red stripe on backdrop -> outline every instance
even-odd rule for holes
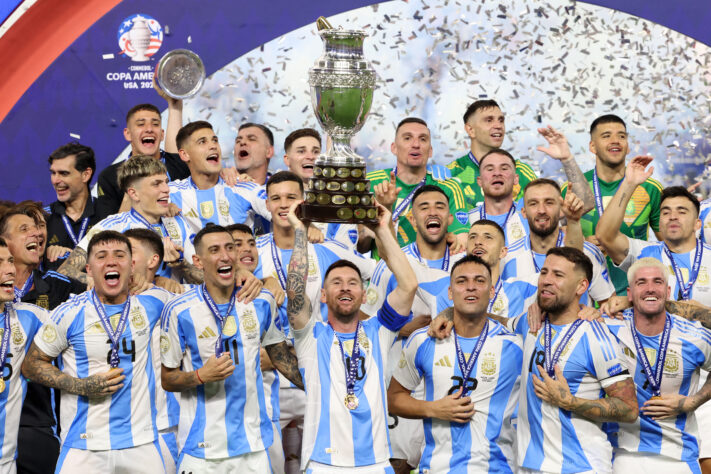
[[[0,83],[0,123],[4,119],[14,105],[32,84],[58,56],[64,52],[79,36],[105,14],[122,1],[120,0],[70,0],[54,1],[40,0],[27,10],[0,40],[0,58],[3,58],[3,79]]]

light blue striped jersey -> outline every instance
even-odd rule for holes
[[[365,466],[388,461],[391,456],[387,423],[385,370],[388,363],[388,352],[399,330],[411,318],[397,314],[386,301],[376,317],[361,322],[358,337],[360,352],[354,390],[359,402],[357,409],[349,410],[345,405],[344,400],[347,394],[345,373],[346,365],[336,338],[343,340],[343,349],[346,354],[352,354],[354,334],[336,334],[331,325],[312,318],[302,330],[293,330],[296,352],[306,389],[306,406],[302,444],[302,470],[310,460],[324,464],[343,467]]]
[[[164,301],[150,294],[130,295],[130,312],[119,346],[119,368],[123,368],[123,387],[109,397],[91,399],[66,392],[61,393],[60,419],[61,425],[62,447],[89,450],[112,450],[129,448],[153,442],[157,438],[156,420],[157,412],[155,397],[158,374],[154,372],[151,338],[154,327],[158,324]],[[73,377],[84,378],[110,370],[111,342],[89,297],[90,291],[72,297],[53,311],[50,318],[42,327],[33,340],[40,350],[52,358],[59,358],[60,370]],[[107,313],[114,326],[118,320],[120,309],[108,307]]]
[[[527,311],[529,306],[536,300],[537,291],[537,287],[528,281],[511,278],[502,282],[500,290],[495,295],[494,302],[489,313],[499,316],[511,318],[515,317]],[[442,293],[438,298],[437,306],[438,314],[444,309],[453,306],[446,293]]]
[[[209,222],[219,225],[225,226],[237,223],[243,223],[253,228],[255,215],[260,216],[268,221],[272,218],[266,207],[266,192],[264,187],[252,182],[239,182],[234,186],[229,186],[220,177],[217,184],[210,189],[202,190],[198,189],[191,177],[170,182],[170,200],[179,207],[190,228],[191,233],[195,234]]]
[[[235,371],[225,380],[207,383],[181,392],[178,443],[182,448],[181,452],[197,458],[216,459],[232,457],[247,453],[266,450],[273,442],[272,424],[267,413],[259,355],[260,347],[284,341],[284,336],[276,327],[273,320],[276,313],[274,298],[268,291],[264,290],[248,305],[237,301],[230,314],[234,319],[236,331],[231,335],[223,335],[222,346],[225,353],[230,355],[235,365]],[[171,300],[165,307],[161,320],[162,335],[161,346],[161,359],[164,366],[189,372],[200,369],[214,353],[220,330],[198,286]]]
[[[700,209],[699,218],[701,222],[701,228],[697,235],[704,243],[711,244],[711,198],[704,200],[700,203]]]
[[[494,215],[484,212],[484,204],[482,203],[469,211],[468,216],[470,225],[482,219],[486,219],[494,221],[504,230],[505,238],[505,243],[507,246],[520,239],[528,236],[530,232],[528,221],[521,213],[522,204],[514,202],[516,210],[507,221],[508,212],[500,215]]]
[[[16,452],[20,415],[27,388],[27,379],[21,375],[21,366],[32,341],[43,322],[49,318],[49,313],[42,308],[28,303],[12,303],[12,310],[9,316],[6,312],[0,313],[0,340],[4,330],[5,318],[10,318],[10,325],[11,335],[2,374],[4,389],[0,394],[0,464],[10,462],[16,458]],[[0,311],[4,311],[4,304],[0,306]]]
[[[508,321],[507,327],[523,337],[523,367],[521,375],[521,391],[518,410],[517,443],[519,465],[527,469],[552,473],[572,473],[590,471],[598,473],[609,473],[612,469],[612,447],[601,424],[542,401],[535,393],[532,375],[542,378],[537,365],[544,366],[545,355],[543,328],[535,334],[530,333],[526,313]],[[628,378],[629,374],[622,364],[622,356],[617,342],[605,325],[595,321],[588,321],[580,325],[559,356],[558,365],[562,370],[573,396],[584,399],[595,400],[605,396],[604,388]],[[564,325],[552,325],[552,344],[551,353],[555,351],[563,333],[569,329],[570,324]]]
[[[326,240],[334,240],[346,246],[349,250],[356,251],[356,247],[359,235],[358,231],[358,227],[356,224],[334,223],[319,223],[315,222],[311,224],[319,229],[323,233]]]
[[[625,259],[620,263],[619,268],[625,271],[639,258],[652,257],[662,262],[670,270],[669,283],[672,299],[679,299],[679,286],[670,261],[663,249],[663,242],[649,242],[627,237],[629,244],[629,252]],[[711,245],[703,243],[702,257],[697,279],[691,290],[690,299],[694,300],[707,306],[711,306]],[[692,267],[696,252],[695,247],[691,252],[683,253],[672,253],[672,257],[680,268],[684,284],[688,283],[689,271]]]
[[[465,424],[430,418],[424,420],[426,445],[420,461],[420,472],[509,473],[515,472],[513,446],[515,431],[511,423],[511,417],[518,402],[522,355],[521,338],[498,323],[488,319],[488,335],[470,376],[464,382],[457,358],[454,337],[455,328],[448,338],[440,340],[427,336],[427,327],[415,331],[406,342],[400,361],[393,375],[404,388],[414,390],[424,380],[424,400],[432,402],[443,398],[459,390],[463,384],[471,390],[469,394],[476,411],[470,422]],[[459,344],[468,361],[479,337],[468,338],[458,337]]]
[[[644,452],[666,456],[670,458],[685,461],[695,461],[699,458],[697,422],[694,413],[683,413],[673,418],[654,420],[640,411],[639,417],[632,423],[609,423],[607,427],[614,446],[627,452]],[[699,370],[711,370],[711,331],[702,327],[699,322],[692,322],[675,315],[671,315],[672,327],[662,376],[661,389],[662,396],[669,394],[693,395],[699,390]],[[638,357],[636,348],[632,337],[633,321],[632,311],[628,310],[624,312],[624,320],[606,319],[607,326],[617,338],[621,347],[625,364],[633,375],[636,387],[638,403],[640,407],[653,396],[652,392]],[[661,335],[647,336],[639,334],[641,342],[650,365],[655,363]]]
[[[182,248],[184,253],[184,259],[189,262],[192,262],[192,257],[195,253],[192,242],[196,232],[190,232],[187,223],[181,214],[174,217],[165,217],[161,218],[161,223],[152,225],[149,229],[154,231],[163,237],[169,237],[174,243]],[[112,215],[95,224],[87,233],[83,239],[79,242],[78,247],[86,251],[91,238],[100,231],[107,230],[113,230],[122,233],[129,229],[142,228],[146,228],[146,226],[141,220],[137,219],[133,212],[130,211]],[[171,276],[171,269],[166,265],[162,265],[156,275],[168,278]]]
[[[539,254],[532,251],[529,237],[525,237],[513,243],[508,248],[508,252],[504,259],[504,268],[502,272],[502,279],[507,280],[512,278],[520,280],[524,280],[533,285],[538,286],[538,278],[540,271],[535,268],[542,268],[545,260],[545,254]],[[593,277],[587,291],[580,297],[581,304],[591,305],[593,301],[604,301],[614,294],[614,287],[610,280],[604,256],[596,246],[589,242],[584,242],[583,251],[590,259],[593,265]]]

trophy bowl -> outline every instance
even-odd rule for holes
[[[167,95],[175,99],[186,99],[191,97],[198,93],[204,83],[206,75],[203,63],[199,56],[195,53],[186,49],[178,49],[167,52],[161,59],[157,65],[155,73],[157,83]]]
[[[305,218],[320,222],[361,223],[377,223],[377,207],[366,176],[365,160],[354,152],[350,145],[351,137],[362,128],[371,109],[377,74],[363,56],[363,43],[368,34],[361,30],[334,29],[322,16],[317,23],[324,46],[324,53],[309,71],[312,105],[319,124],[331,139],[327,151],[316,160],[313,176],[310,180],[303,212]]]

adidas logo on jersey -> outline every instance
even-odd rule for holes
[[[211,338],[216,336],[215,332],[209,327],[207,327],[198,337],[198,339]]]
[[[447,367],[451,368],[453,366],[452,365],[448,357],[449,356],[445,356],[433,365],[436,365],[434,366]]]

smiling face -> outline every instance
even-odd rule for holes
[[[522,211],[523,216],[527,219],[532,233],[541,237],[545,237],[558,230],[558,225],[561,211],[560,194],[556,188],[551,185],[545,184],[530,187],[525,191],[524,198],[524,207]]]
[[[498,267],[499,263],[505,256],[507,252],[504,238],[496,228],[490,225],[484,224],[474,224],[469,230],[467,242],[467,254],[477,256],[484,260],[491,268]]]
[[[341,322],[347,323],[358,317],[360,307],[365,301],[365,291],[360,277],[356,271],[352,268],[344,266],[332,269],[328,274],[324,282],[321,292],[321,302],[327,305],[329,312]]]
[[[429,129],[426,126],[419,123],[410,122],[402,125],[397,132],[395,140],[391,146],[391,151],[397,157],[397,166],[406,166],[416,168],[420,168],[426,166],[428,159],[432,156],[432,152]]]
[[[664,313],[666,301],[670,295],[670,288],[664,274],[660,268],[652,266],[638,268],[628,289],[628,299],[632,304],[636,314],[650,318]]]
[[[453,219],[449,209],[449,205],[446,196],[440,192],[430,191],[419,194],[413,202],[411,221],[416,229],[417,233],[429,244],[436,244],[441,242],[445,238],[448,226],[451,224]]]
[[[205,283],[216,288],[228,290],[235,287],[236,265],[236,256],[234,242],[231,235],[226,232],[212,232],[214,233],[205,234],[196,249],[197,254],[193,258],[193,262],[196,267],[203,270]]]
[[[491,276],[485,267],[479,263],[473,262],[467,262],[459,265],[455,268],[450,280],[450,286],[448,292],[449,297],[453,302],[454,309],[461,315],[483,315],[486,311],[490,300],[493,296],[492,293]]]
[[[222,168],[221,155],[221,149],[218,138],[212,129],[208,128],[202,128],[193,132],[188,138],[180,151],[182,159],[187,162],[192,174],[201,174],[214,176],[219,174]]]
[[[303,193],[298,183],[294,181],[284,181],[279,183],[271,184],[266,191],[268,195],[266,205],[268,210],[272,216],[272,225],[286,229],[291,227],[288,221],[287,216],[290,207],[294,202],[303,200]]]
[[[38,226],[31,217],[21,214],[17,214],[10,217],[7,223],[5,235],[3,235],[7,243],[9,251],[12,255],[16,263],[31,266],[38,266],[43,254],[42,234]]]
[[[168,214],[169,208],[169,192],[168,179],[166,174],[161,173],[136,180],[127,191],[136,210],[145,217],[157,219]]]
[[[539,276],[537,302],[541,310],[554,314],[558,314],[577,302],[587,289],[588,283],[582,272],[576,269],[574,263],[559,255],[548,255],[545,260]]]
[[[0,246],[0,303],[8,302],[12,302],[14,298],[14,292],[15,272],[14,259],[8,247]]]
[[[234,241],[234,245],[237,261],[237,265],[253,273],[256,269],[258,265],[259,257],[254,236],[248,233],[237,230],[231,233]]]
[[[485,158],[480,164],[480,174],[477,178],[477,182],[480,186],[485,196],[496,198],[508,197],[512,196],[514,185],[518,183],[518,176],[515,170],[515,166],[511,159],[505,155],[497,153],[492,153]]]
[[[615,122],[596,125],[592,133],[589,148],[590,150],[602,164],[610,168],[615,168],[624,164],[627,155],[629,151],[627,133],[625,125]]]
[[[315,137],[309,136],[305,136],[299,138],[294,141],[284,157],[284,161],[290,171],[294,173],[298,176],[305,182],[313,176],[313,172],[315,160],[321,155],[321,144]]]
[[[130,249],[124,242],[114,241],[104,241],[93,246],[87,260],[86,271],[88,276],[93,278],[95,291],[100,300],[104,303],[120,303],[127,297],[132,269],[132,258]]]
[[[147,155],[156,157],[160,157],[160,142],[163,140],[164,132],[161,126],[161,116],[154,111],[148,110],[139,110],[130,117],[124,132],[125,139],[131,143],[132,155]]]
[[[273,156],[274,150],[270,143],[268,138],[264,131],[257,127],[247,127],[239,131],[235,140],[234,153],[235,164],[237,169],[243,172],[255,168],[259,168],[265,165],[269,159]]]
[[[65,203],[72,202],[80,196],[88,192],[87,184],[91,178],[92,170],[88,168],[82,172],[78,171],[75,167],[76,161],[76,155],[70,155],[64,158],[54,159],[50,167],[50,175],[51,183],[56,193],[58,201]]]
[[[663,240],[676,244],[695,239],[695,232],[701,228],[701,222],[698,218],[696,208],[688,198],[681,196],[665,198],[661,204],[659,229]]]
[[[483,150],[488,150],[501,147],[505,134],[505,118],[500,108],[496,107],[487,107],[478,110],[470,116],[465,125],[465,130],[473,142],[477,143],[479,148]]]

